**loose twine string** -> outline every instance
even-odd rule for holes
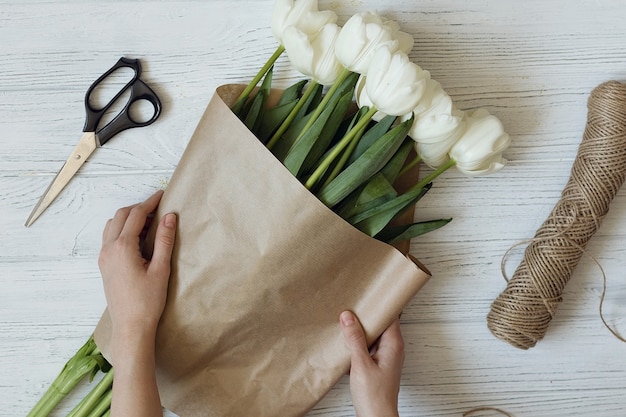
[[[531,348],[543,338],[560,302],[565,287],[585,251],[586,245],[598,229],[609,208],[611,202],[626,178],[626,84],[615,81],[608,81],[595,88],[589,97],[587,123],[570,176],[559,201],[526,248],[523,259],[502,293],[495,299],[487,316],[488,327],[495,336],[521,349]],[[601,270],[604,278],[604,288],[600,303],[600,316],[605,326],[620,340],[626,341],[606,323],[602,314],[602,309],[606,288],[606,276],[598,261],[592,257]]]
[[[513,415],[501,409],[493,407],[478,407],[463,413],[461,417],[466,417],[482,411],[493,411],[505,416],[510,417],[514,417]]]

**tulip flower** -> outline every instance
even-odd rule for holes
[[[276,0],[273,11],[271,27],[273,35],[281,44],[284,44],[283,40],[284,36],[283,31],[290,26],[294,26],[306,34],[310,35],[314,35],[322,29],[327,23],[336,23],[337,19],[337,15],[332,11],[318,11],[318,0]]]
[[[475,176],[484,175],[496,172],[504,167],[506,161],[502,156],[502,152],[510,145],[510,137],[504,130],[502,123],[498,118],[490,114],[484,109],[467,112],[465,132],[452,147],[449,153],[458,170],[469,176]]]
[[[365,88],[367,96],[377,110],[387,115],[403,116],[411,112],[418,104],[425,90],[426,82],[430,77],[429,72],[422,69],[417,65],[410,61],[406,53],[399,51],[393,52],[389,46],[380,46],[374,54],[365,81]]]
[[[283,33],[286,28],[292,26],[296,27],[301,31],[309,35],[313,35],[320,31],[325,24],[331,23],[335,23],[337,19],[337,15],[331,11],[319,11],[318,8],[317,0],[276,0],[273,11],[271,28],[274,36],[278,41],[279,45],[275,51],[256,75],[242,92],[231,108],[234,113],[238,115],[253,89],[270,69],[275,62],[285,50],[283,43]]]
[[[283,32],[283,43],[293,67],[305,75],[310,77],[315,81],[323,85],[329,85],[334,83],[342,70],[341,66],[335,55],[335,42],[340,31],[339,26],[333,23],[327,23],[316,33],[312,35],[307,33],[296,26],[288,26]]]
[[[329,99],[348,76],[352,73],[364,74],[368,69],[375,52],[379,47],[384,46],[394,52],[401,51],[406,54],[412,49],[414,40],[412,36],[399,30],[399,26],[396,22],[389,20],[384,21],[379,15],[371,12],[361,13],[351,17],[340,31],[337,37],[333,42],[333,49],[341,68],[329,90],[310,117],[304,131],[312,126],[325,108]],[[271,144],[278,139],[279,131],[272,139]],[[301,135],[296,139],[296,143],[300,139]],[[285,42],[290,43],[291,39]],[[300,70],[306,74],[308,72]],[[383,116],[375,118],[377,120]]]
[[[463,124],[457,116],[450,116],[440,115],[429,119],[427,123],[422,124],[422,127],[436,135],[439,135],[439,132],[446,131],[447,133],[439,136],[440,140],[429,143],[427,142],[415,142],[415,148],[422,161],[432,168],[436,168],[446,162],[449,158],[448,153],[451,147],[456,143],[463,131]]]
[[[282,124],[269,140],[267,145],[270,150],[290,125],[294,118],[315,88],[317,84],[333,86],[310,118],[307,125],[295,141],[299,141],[305,131],[312,125],[323,109],[328,100],[340,82],[339,77],[345,73],[335,54],[335,43],[341,28],[334,23],[327,23],[314,35],[309,34],[295,26],[287,26],[283,32],[283,42],[291,63],[297,70],[313,79],[301,99]]]
[[[502,153],[510,145],[510,137],[505,131],[500,120],[483,109],[465,112],[462,123],[456,129],[454,133],[440,135],[439,139],[430,143],[416,143],[417,152],[422,152],[409,166],[422,159],[434,168],[433,172],[410,189],[413,190],[419,189],[435,179],[438,175],[455,165],[459,171],[469,176],[477,176],[490,174],[498,171],[504,167],[506,160],[502,157]],[[439,115],[435,118],[430,117],[431,122],[436,124],[438,119],[445,120],[445,115]],[[446,156],[445,149],[450,148]],[[425,158],[436,158],[429,161]],[[452,106],[453,115],[456,110]]]
[[[351,71],[361,74],[367,73],[373,55],[380,46],[387,46],[393,52],[400,50],[408,54],[413,46],[413,37],[407,33],[401,32],[396,22],[388,20],[384,21],[378,14],[371,12],[366,12],[353,15],[342,28],[336,42],[335,51],[338,59],[344,67]]]
[[[413,112],[416,119],[408,135],[416,142],[415,146],[418,153],[426,164],[432,167],[436,167],[447,161],[450,148],[454,145],[464,130],[463,113],[455,108],[450,97],[445,92],[439,83],[434,80],[427,80],[427,87],[420,102]]]

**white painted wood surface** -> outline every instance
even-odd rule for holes
[[[444,174],[417,208],[416,219],[453,216],[453,224],[413,242],[412,252],[432,270],[434,278],[413,300],[401,318],[407,351],[400,398],[402,416],[457,416],[477,406],[496,406],[519,416],[626,416],[626,347],[603,327],[597,312],[603,283],[599,268],[585,256],[566,290],[565,299],[544,340],[529,351],[520,351],[491,336],[484,321],[491,302],[505,286],[499,267],[507,248],[532,236],[560,196],[584,129],[588,94],[597,84],[612,79],[626,81],[626,3],[620,0],[577,1],[553,0],[464,0],[320,1],[321,7],[335,9],[343,21],[354,12],[375,9],[400,23],[417,40],[411,57],[440,81],[461,109],[484,106],[502,119],[514,141],[506,154],[511,163],[492,177],[469,179],[453,171]],[[103,225],[117,208],[142,200],[167,181],[216,85],[247,81],[276,46],[269,29],[272,1],[0,1],[0,275],[0,417],[25,415],[70,356],[90,334],[105,305],[96,262]],[[145,78],[163,98],[164,112],[156,125],[123,133],[97,152],[55,203],[30,229],[22,226],[31,209],[78,139],[83,123],[83,94],[91,82],[122,55],[143,59]],[[611,325],[626,334],[626,282],[626,192],[620,191],[605,222],[588,247],[605,269],[608,281],[605,315]],[[308,415],[313,416],[353,416],[346,378]],[[283,58],[277,69],[276,84],[285,86],[298,77]],[[524,246],[513,250],[506,264],[509,274],[517,266]]]

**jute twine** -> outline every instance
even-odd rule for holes
[[[501,409],[493,407],[479,407],[474,409],[473,409],[466,412],[462,414],[462,417],[467,417],[483,411],[493,411],[507,417],[514,417],[513,415]]]
[[[562,193],[561,198],[525,250],[524,257],[505,289],[492,304],[487,317],[488,327],[495,336],[521,349],[531,348],[543,338],[562,298],[563,291],[581,257],[585,252],[585,248],[590,239],[598,229],[612,201],[626,177],[626,84],[615,81],[610,81],[600,85],[593,90],[589,98],[587,123],[568,182]]]

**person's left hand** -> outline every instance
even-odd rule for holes
[[[102,247],[98,262],[102,275],[105,294],[114,332],[125,336],[132,335],[154,335],[166,302],[171,257],[175,236],[176,216],[171,213],[165,215],[159,222],[156,232],[152,260],[147,260],[141,255],[140,240],[143,232],[150,220],[150,216],[158,206],[163,192],[159,191],[142,203],[118,210],[113,218],[108,221],[104,229]]]

